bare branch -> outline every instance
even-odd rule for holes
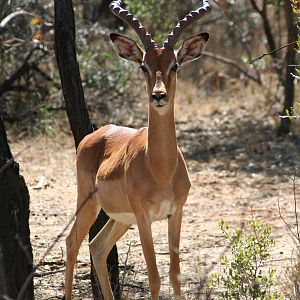
[[[235,22],[233,22],[234,18],[233,19],[233,15],[226,10],[221,8],[223,13],[222,15],[226,18],[228,23],[230,24],[229,29],[234,36],[238,36],[239,40],[240,40],[241,44],[246,52],[247,56],[251,59],[252,59],[252,50],[248,41],[249,36],[250,38],[249,32],[245,32],[244,28],[243,28]],[[256,65],[253,65],[254,71],[250,74],[255,78],[256,78],[260,80],[260,71]],[[252,11],[251,7],[247,8],[248,9],[243,10],[243,14],[242,18],[250,13],[252,13]],[[216,1],[214,1],[217,5]]]
[[[276,48],[276,44],[273,32],[272,31],[272,27],[268,18],[267,9],[267,1],[263,0],[263,5],[262,9],[260,9],[256,1],[257,0],[251,0],[251,3],[254,9],[255,10],[259,13],[261,17],[263,22],[263,26],[266,38],[268,43],[267,42],[268,49],[269,47],[270,54],[274,60],[278,59],[277,53],[276,51],[272,52],[271,50]],[[280,69],[276,68],[279,78],[281,78],[281,73]]]
[[[256,0],[251,0],[251,3],[254,9],[260,14],[262,14],[262,10],[259,8],[257,2],[256,4]]]
[[[248,71],[247,69],[242,67],[237,61],[227,58],[221,56],[210,52],[204,51],[203,54],[203,56],[205,56],[222,62],[230,65],[237,69],[239,72],[243,74],[250,79],[261,85],[262,83],[260,78],[255,76]]]
[[[263,6],[262,13],[265,14],[266,14],[267,4],[267,0],[263,0]]]
[[[264,57],[268,55],[271,55],[276,52],[280,50],[295,44],[297,43],[297,41],[293,41],[295,42],[289,43],[273,50],[269,52],[265,53],[262,55],[249,62],[249,64],[251,64],[256,61],[263,58]]]
[[[293,189],[294,205],[294,210],[296,222],[296,226],[298,241],[300,241],[299,225],[298,218],[297,207],[296,190],[296,176],[295,173],[292,179],[293,183]]]
[[[37,47],[31,50],[27,55],[23,63],[20,68],[19,68],[7,79],[0,85],[0,96],[5,92],[11,89],[12,86],[15,81],[19,79],[25,74],[36,67],[39,61],[45,57],[48,53],[48,52],[45,48]],[[44,51],[42,52],[44,53],[32,62],[30,63],[29,61],[33,54],[33,53],[38,50]]]
[[[278,204],[279,214],[280,217],[283,221],[287,228],[299,243],[300,243],[300,231],[298,217],[297,205],[296,190],[296,173],[297,169],[295,167],[295,171],[293,177],[289,178],[292,180],[293,184],[293,196],[294,206],[294,210],[296,225],[296,230],[297,234],[295,234],[282,216],[280,208],[279,198],[278,200]]]
[[[35,17],[35,15],[29,12],[22,10],[18,10],[14,12],[5,17],[0,23],[0,28],[2,28],[6,26],[11,20],[20,15],[28,15],[32,17]]]
[[[131,249],[132,243],[130,242],[128,246],[128,251],[126,252],[126,256],[124,264],[124,271],[121,282],[121,294],[122,294],[125,283],[125,278],[127,274],[127,268],[126,268],[128,265],[128,260]]]
[[[278,207],[279,215],[281,219],[284,223],[286,227],[290,232],[292,235],[293,236],[298,240],[298,239],[297,235],[293,232],[289,225],[284,218],[281,213],[281,211],[279,199],[278,200]]]

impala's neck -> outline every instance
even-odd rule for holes
[[[174,109],[173,105],[164,115],[159,114],[150,104],[149,106],[148,133],[148,144],[147,151],[149,166],[151,172],[155,181],[161,185],[168,185],[172,179],[174,175],[177,164],[177,146],[176,133],[174,119]]]

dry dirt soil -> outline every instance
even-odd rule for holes
[[[278,269],[278,274],[282,276],[292,257],[295,244],[279,216],[277,203],[279,199],[282,213],[287,223],[295,230],[295,224],[292,177],[300,160],[300,142],[297,119],[293,124],[293,133],[285,138],[276,137],[276,128],[279,122],[276,110],[280,108],[268,98],[269,92],[255,87],[237,85],[233,82],[225,95],[222,91],[205,95],[189,83],[180,83],[176,111],[176,117],[178,142],[186,159],[192,183],[192,187],[184,209],[181,245],[181,262],[183,286],[185,299],[205,299],[205,285],[211,273],[216,272],[219,267],[220,257],[229,251],[217,222],[222,218],[235,228],[241,228],[251,219],[251,215],[272,226],[272,236],[276,243],[272,250],[272,259],[268,264]],[[60,122],[49,134],[26,137],[9,136],[12,150],[29,187],[31,199],[31,213],[30,220],[31,238],[35,264],[42,259],[34,278],[36,299],[61,299],[63,292],[65,248],[65,237],[68,231],[63,231],[75,212],[76,202],[75,153],[72,137],[66,120]],[[124,299],[149,299],[147,276],[136,225],[118,242]],[[173,299],[168,277],[167,223],[163,221],[153,224],[154,240],[160,274],[162,281],[161,299]],[[86,240],[82,246],[78,260],[74,283],[74,299],[92,299],[89,276],[90,264],[88,245]],[[146,121],[146,110],[142,108],[142,112],[132,112],[133,117],[121,122],[132,126],[144,126]],[[48,249],[60,234],[62,235],[48,254],[44,257]],[[300,190],[296,178],[296,197]]]

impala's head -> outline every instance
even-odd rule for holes
[[[121,8],[122,0],[115,0],[110,4],[110,8],[113,13],[132,27],[139,36],[142,43],[145,49],[140,48],[136,42],[125,36],[113,33],[109,35],[114,44],[118,54],[123,58],[139,64],[141,71],[144,73],[147,85],[147,90],[150,103],[154,109],[163,115],[173,104],[176,87],[176,74],[178,69],[187,62],[198,59],[201,55],[209,38],[209,33],[201,33],[184,41],[180,48],[175,51],[175,45],[178,40],[181,33],[190,25],[205,15],[211,8],[207,0],[200,0],[201,6],[196,10],[191,12],[176,25],[161,48],[157,46],[145,28],[130,12]]]

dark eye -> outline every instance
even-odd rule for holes
[[[174,72],[178,72],[177,71],[179,67],[178,63],[177,63],[172,67],[171,67],[170,71]]]
[[[145,73],[148,71],[146,67],[143,65],[142,66],[141,64],[140,69]]]

